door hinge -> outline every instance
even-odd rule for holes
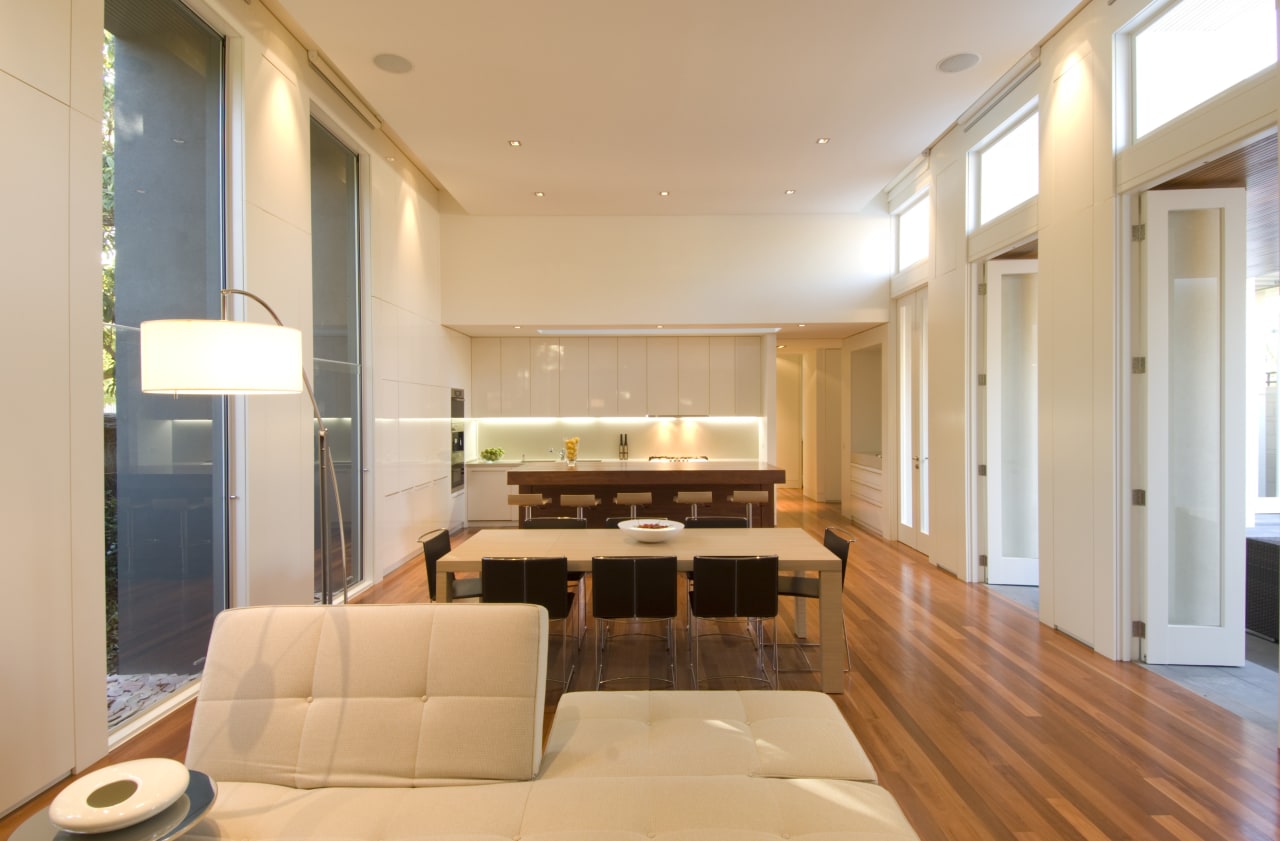
[[[979,464],[977,469],[979,477],[983,477],[987,475],[987,465],[983,464]]]
[[[1132,492],[1132,504],[1135,506],[1146,506],[1146,493],[1144,489],[1134,489]]]
[[[1147,367],[1147,357],[1132,357],[1131,373],[1136,374],[1145,374]]]
[[[984,568],[988,566],[988,555],[984,554],[980,554],[978,557],[978,565],[980,568]]]
[[[1144,224],[1137,224],[1132,226],[1132,240],[1138,242],[1145,241],[1147,232],[1146,225]]]
[[[1132,623],[1132,636],[1139,639],[1146,639],[1146,625],[1144,621],[1138,620],[1134,620]]]
[[[977,291],[978,296],[986,296],[988,287],[986,282],[982,282],[978,284]]]
[[[978,374],[978,386],[987,386],[987,374]]]

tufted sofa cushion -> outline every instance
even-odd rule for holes
[[[412,787],[533,778],[541,762],[548,617],[544,608],[525,605],[358,605],[253,607],[223,611],[216,619],[190,734],[186,764],[219,780],[271,784],[297,789],[328,787]]]

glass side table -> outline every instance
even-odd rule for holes
[[[167,809],[137,824],[112,831],[88,834],[66,832],[53,825],[49,818],[47,809],[42,809],[19,826],[10,837],[11,841],[107,841],[165,841],[179,837],[188,831],[209,811],[216,797],[216,784],[204,773],[190,769],[188,785],[183,795]]]

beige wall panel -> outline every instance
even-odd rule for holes
[[[310,231],[310,190],[309,113],[308,106],[296,83],[260,53],[251,49],[246,53],[244,119],[245,141],[246,193],[247,202],[303,231]],[[248,263],[251,272],[254,263]]]
[[[0,28],[0,70],[18,79],[63,104],[70,102],[70,88],[72,4],[71,0],[42,0],[36,3],[29,0],[0,0],[0,19],[5,23]],[[101,29],[99,29],[99,49],[101,45]]]
[[[935,271],[939,276],[959,267],[964,259],[966,227],[966,161],[961,157],[950,163],[935,176],[933,195],[935,219]]]
[[[871,213],[852,216],[598,217],[472,217],[450,214],[442,217],[444,297],[444,322],[457,325],[554,323],[566,326],[643,325],[670,322],[675,304],[689,322],[718,323],[812,321],[814,312],[829,313],[832,321],[871,322],[886,321],[887,293],[883,282],[891,270],[888,215]],[[788,295],[772,294],[785,287]]]
[[[71,770],[74,761],[71,516],[68,488],[73,482],[69,451],[68,260],[69,116],[66,106],[7,75],[0,74],[0,105],[9,121],[25,130],[0,132],[0,157],[21,164],[0,170],[0,194],[22,200],[6,203],[0,219],[0,246],[5,256],[7,310],[14,315],[0,334],[0,350],[8,361],[36,359],[40,364],[4,364],[0,378],[4,395],[21,395],[1,421],[5,440],[15,444],[7,455],[6,472],[11,481],[0,484],[0,508],[4,513],[9,558],[23,560],[5,565],[10,592],[21,594],[0,613],[0,632],[6,640],[30,640],[34,644],[6,646],[4,679],[0,691],[0,756],[24,758],[22,762],[0,762],[0,811],[14,804]],[[8,3],[4,12],[17,14],[17,7]]]
[[[428,379],[429,361],[427,357],[427,331],[435,327],[425,318],[406,309],[399,309],[397,355],[398,379],[403,382],[425,384]]]
[[[1095,59],[1091,50],[1070,55],[1052,81],[1048,102],[1042,105],[1042,148],[1044,152],[1042,174],[1045,196],[1042,218],[1043,225],[1052,225],[1060,218],[1073,215],[1093,204],[1094,110]]]
[[[102,49],[104,37],[104,6],[102,0],[70,0],[71,51],[69,61],[70,104],[73,110],[99,124],[101,119],[103,84]],[[7,7],[15,4],[15,0],[0,0],[0,4],[6,7],[0,14],[0,19],[9,20]],[[39,3],[26,2],[21,5],[42,8],[46,5],[60,5],[46,1]],[[6,49],[0,48],[0,54],[4,54]]]
[[[968,376],[967,329],[967,269],[960,269],[938,277],[929,284],[928,315],[929,472],[930,482],[929,493],[930,509],[929,532],[930,560],[963,580],[966,576],[967,543],[965,538],[967,523],[966,498],[967,431],[966,398]]]
[[[399,385],[397,381],[379,378],[374,381],[373,409],[374,423],[373,437],[374,455],[374,487],[375,501],[404,489],[399,466],[401,462],[399,448],[400,430]]]
[[[367,344],[366,370],[380,379],[399,380],[399,312],[397,307],[385,299],[374,297],[371,300],[371,335]]]
[[[1092,210],[1093,236],[1093,324],[1097,325],[1092,342],[1093,476],[1090,498],[1093,506],[1091,535],[1094,566],[1092,602],[1094,627],[1091,639],[1096,651],[1112,659],[1121,656],[1123,641],[1119,633],[1127,617],[1105,607],[1122,603],[1117,590],[1124,591],[1125,585],[1119,581],[1120,561],[1118,523],[1122,510],[1115,480],[1121,455],[1116,443],[1116,428],[1121,409],[1117,401],[1118,377],[1123,365],[1114,326],[1119,318],[1118,283],[1114,283],[1116,259],[1114,244],[1118,213],[1118,199],[1098,203]]]

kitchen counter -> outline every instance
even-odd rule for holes
[[[747,516],[747,505],[729,502],[728,497],[736,490],[762,490],[768,492],[768,502],[755,504],[752,514],[753,524],[760,526],[774,526],[774,486],[785,482],[785,471],[766,462],[745,460],[654,462],[646,460],[579,461],[572,468],[565,462],[529,462],[512,464],[507,473],[507,484],[518,486],[521,493],[539,493],[552,499],[552,504],[536,510],[533,516],[572,516],[576,510],[558,505],[561,494],[593,494],[601,500],[601,504],[584,512],[591,527],[604,527],[605,518],[628,515],[629,508],[613,504],[614,493],[648,491],[653,494],[653,504],[638,511],[638,516],[662,516],[682,520],[691,513],[689,505],[675,504],[674,497],[678,491],[712,491],[713,503],[697,507],[699,515],[726,515]]]

